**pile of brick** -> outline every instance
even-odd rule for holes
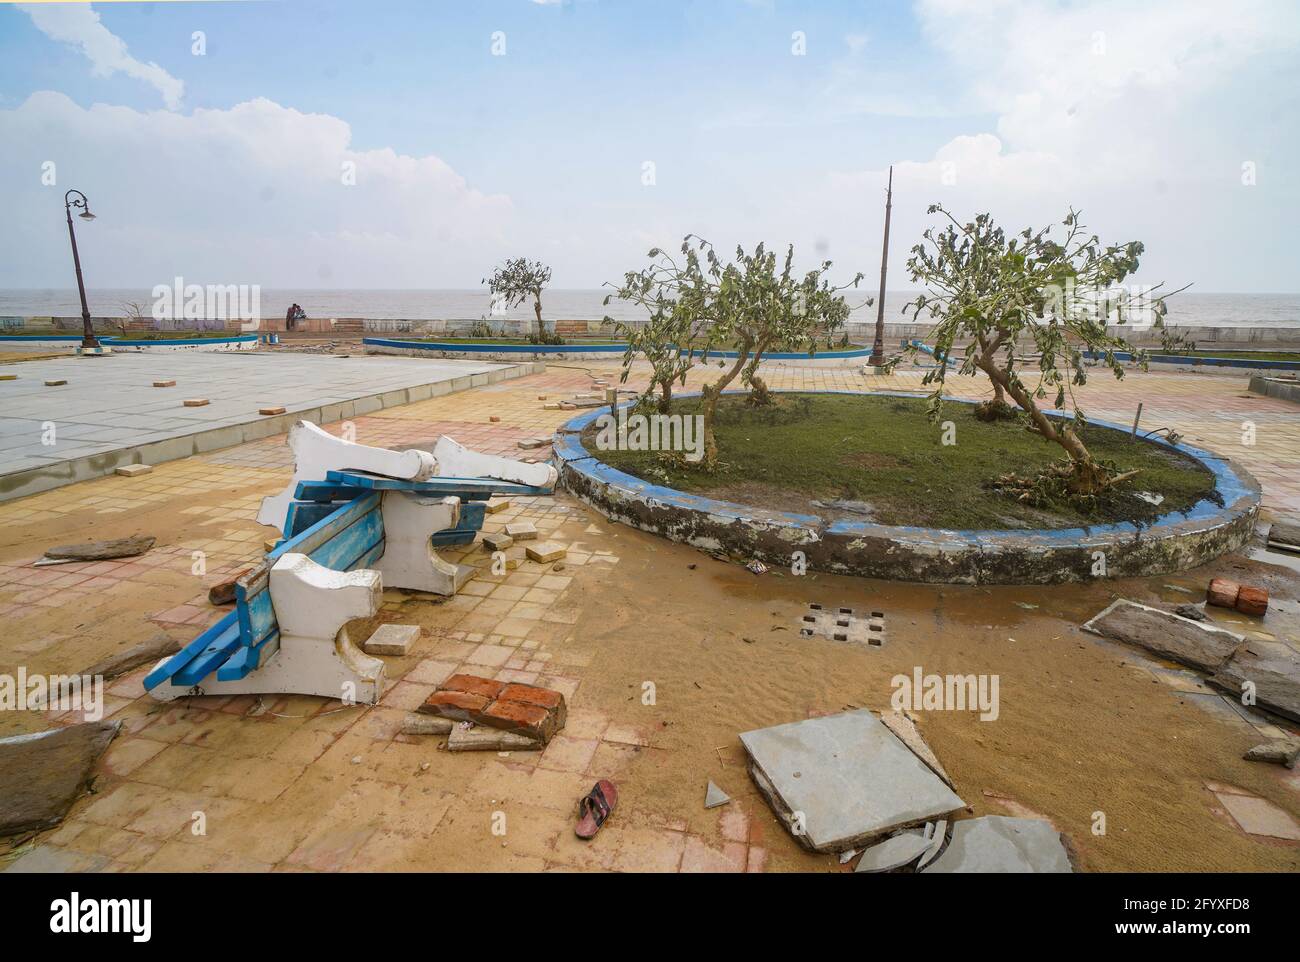
[[[567,708],[563,694],[554,690],[525,684],[511,683],[464,674],[457,674],[448,679],[419,707],[418,711],[458,721],[463,721],[520,735],[544,746],[556,732],[565,727]]]

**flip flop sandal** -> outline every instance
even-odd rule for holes
[[[596,783],[590,793],[579,801],[580,820],[575,827],[575,833],[579,838],[592,839],[608,818],[617,804],[618,792],[612,781],[602,779]]]

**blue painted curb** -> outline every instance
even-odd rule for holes
[[[1192,356],[1188,355],[1166,355],[1148,354],[1148,360],[1153,363],[1175,364],[1187,366],[1232,367],[1254,369],[1285,370],[1300,371],[1300,361],[1287,361],[1245,358]],[[1105,357],[1103,352],[1087,351],[1083,355],[1090,359],[1099,360]],[[1131,361],[1135,358],[1128,352],[1116,352],[1115,357],[1121,361]]]
[[[443,352],[484,353],[553,354],[624,354],[627,345],[589,345],[575,344],[553,345],[515,345],[409,341],[389,338],[368,338],[363,338],[363,345],[380,346]],[[872,355],[870,348],[850,351],[786,352],[770,352],[763,355],[765,360],[853,359]],[[703,360],[710,358],[736,359],[740,356],[738,352],[714,350],[697,355]]]
[[[591,409],[558,428],[553,446],[564,486],[614,519],[702,548],[788,566],[792,551],[804,551],[810,568],[898,580],[961,583],[1052,583],[1090,578],[1098,551],[1105,553],[1106,577],[1121,577],[1181,570],[1201,564],[1239,546],[1252,535],[1260,503],[1260,487],[1252,476],[1219,454],[1153,436],[1141,439],[1188,455],[1212,473],[1222,506],[1206,498],[1186,512],[1168,512],[1147,526],[1126,522],[1067,529],[949,530],[842,520],[828,523],[818,516],[770,511],[694,495],[638,479],[601,462],[581,444],[581,433],[609,409]],[[800,391],[795,393],[917,398],[907,392]],[[1092,419],[1088,425],[1128,433],[1128,427]],[[945,397],[945,401],[974,404],[968,399]],[[1072,417],[1065,412],[1045,412],[1054,417]],[[699,397],[697,392],[677,397]]]
[[[232,343],[248,343],[257,341],[257,334],[226,337],[179,339],[128,339],[117,336],[107,335],[97,336],[101,344],[124,346],[199,346]],[[78,342],[82,341],[82,335],[29,335],[25,336],[9,335],[0,335],[0,341],[38,343],[43,341]]]

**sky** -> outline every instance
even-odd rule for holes
[[[889,287],[907,287],[905,260],[940,202],[963,218],[985,210],[1010,230],[1058,224],[1072,204],[1103,241],[1146,243],[1139,281],[1210,292],[1300,292],[1294,221],[1300,209],[1300,5],[1290,0],[1070,0],[918,0],[911,2],[740,0],[252,0],[212,2],[0,4],[0,288],[68,288],[72,283],[61,198],[69,187],[85,192],[98,218],[77,233],[88,287],[150,287],[160,283],[257,284],[270,288],[474,288],[505,257],[528,256],[552,265],[554,288],[594,288],[643,266],[651,246],[677,247],[688,232],[723,247],[794,244],[801,268],[829,258],[836,278],[879,277],[886,169],[895,166]]]

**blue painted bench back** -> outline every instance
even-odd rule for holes
[[[431,536],[434,546],[472,542],[485,517],[486,501],[497,494],[535,495],[550,494],[551,490],[485,479],[439,478],[424,482],[403,482],[355,472],[329,471],[325,481],[300,482],[286,517],[285,536],[259,565],[236,581],[236,608],[147,675],[143,684],[149,690],[165,681],[180,687],[194,687],[215,670],[219,681],[242,680],[278,647],[279,631],[269,590],[269,573],[274,564],[286,553],[304,554],[321,566],[341,572],[370,566],[384,554],[385,536],[381,506],[384,491],[401,491],[462,499],[458,526]]]

